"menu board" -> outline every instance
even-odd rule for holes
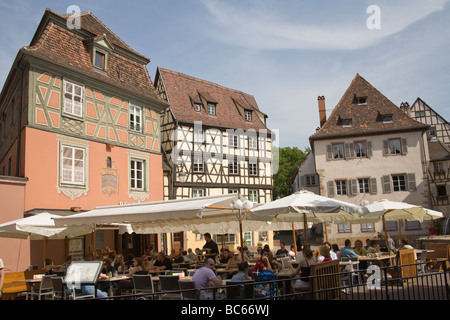
[[[65,276],[65,280],[66,284],[71,284],[76,286],[81,285],[92,284],[96,284],[99,278],[103,263],[102,261],[74,261],[68,268]]]

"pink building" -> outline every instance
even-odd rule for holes
[[[70,16],[57,14],[47,9],[29,46],[20,48],[0,96],[0,223],[45,211],[56,214],[66,215],[100,206],[163,200],[163,167],[160,149],[160,113],[168,104],[157,96],[146,66],[151,61],[132,49],[90,12],[81,13],[79,28],[70,24]],[[160,243],[157,235],[120,235],[117,230],[99,230],[95,238],[90,235],[74,239],[58,240],[46,240],[46,254],[57,264],[63,262],[69,253],[81,256],[94,249],[109,249],[124,253],[142,254],[145,245],[151,245],[157,250]],[[4,259],[6,271],[22,270],[32,264],[42,266],[44,257],[42,253],[43,241],[17,240],[0,238],[0,257]]]

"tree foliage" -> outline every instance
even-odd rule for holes
[[[293,187],[291,181],[291,179],[295,171],[299,166],[310,151],[307,147],[304,152],[296,147],[288,147],[278,148],[274,147],[274,152],[278,152],[279,157],[279,161],[278,170],[274,176],[273,196],[273,200],[287,196],[293,193]]]

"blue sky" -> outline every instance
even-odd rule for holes
[[[309,136],[313,134],[319,123],[317,96],[325,95],[328,114],[334,108],[357,72],[397,105],[404,101],[411,103],[419,96],[447,120],[450,116],[450,0],[412,0],[382,1],[342,0],[338,1],[262,0],[225,0],[77,1],[62,1],[0,0],[0,87],[4,83],[18,50],[29,44],[46,8],[65,14],[69,5],[78,5],[82,11],[90,11],[135,50],[151,59],[148,69],[152,80],[158,66],[207,80],[254,95],[261,110],[267,114],[269,128],[279,130],[279,145],[303,149],[309,146]],[[367,12],[370,5],[378,5],[380,29],[369,29],[366,21],[372,22],[373,11]]]

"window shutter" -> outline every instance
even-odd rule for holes
[[[345,157],[347,159],[354,158],[355,153],[354,150],[354,144],[352,143],[345,143],[344,147]]]
[[[373,156],[372,143],[371,141],[367,141],[366,143],[367,151],[367,157],[369,158]]]
[[[300,175],[300,188],[304,188],[306,185],[306,178],[303,174],[301,177]]]
[[[348,187],[349,194],[353,195],[357,195],[358,191],[358,184],[357,179],[349,179],[348,181],[349,189]]]
[[[401,150],[403,155],[406,155],[408,152],[407,140],[408,139],[404,138],[402,140],[402,147],[401,145],[402,150]]]
[[[390,175],[386,175],[382,177],[382,179],[383,193],[391,193],[391,177]]]
[[[389,141],[387,140],[383,140],[383,156],[385,156],[389,155]]]
[[[335,195],[334,181],[328,181],[327,186],[328,192],[328,196],[330,197],[334,197]]]
[[[415,174],[413,173],[409,173],[411,174],[407,174],[408,184],[408,191],[412,191],[416,190],[416,183]]]
[[[327,161],[332,160],[333,158],[332,145],[330,144],[331,145],[327,145]]]
[[[377,179],[375,178],[370,178],[370,193],[373,194],[377,194]]]

